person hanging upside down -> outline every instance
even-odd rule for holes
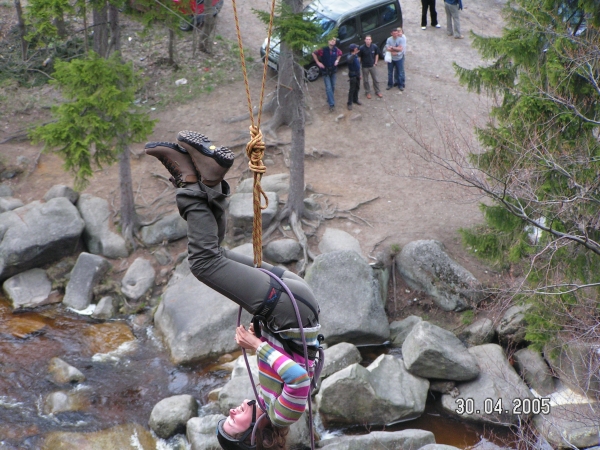
[[[236,328],[236,341],[241,347],[257,351],[261,400],[266,410],[266,418],[261,418],[256,433],[256,446],[249,445],[251,432],[257,420],[257,405],[246,399],[238,408],[230,409],[230,416],[218,423],[217,435],[223,449],[285,448],[285,437],[289,426],[298,420],[304,411],[310,391],[313,363],[309,361],[309,373],[305,371],[301,335],[293,304],[283,288],[267,274],[255,268],[252,258],[224,249],[220,245],[226,232],[226,203],[231,188],[223,178],[234,162],[234,154],[227,147],[217,147],[204,135],[191,131],[180,131],[175,142],[148,142],[145,147],[145,153],[159,159],[171,174],[173,184],[177,187],[176,200],[180,214],[188,223],[188,257],[191,271],[197,279],[233,301],[254,316],[257,329],[251,325],[247,330],[242,326]],[[291,272],[263,262],[262,267],[281,278],[295,297],[300,314],[306,342],[312,354],[319,345],[319,306],[310,287],[302,278]]]

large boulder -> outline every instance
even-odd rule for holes
[[[181,217],[179,213],[174,213],[164,217],[153,224],[141,228],[141,238],[145,245],[155,245],[160,244],[165,241],[169,242],[177,240],[187,236],[187,222]]]
[[[220,450],[222,449],[218,442],[215,430],[219,421],[225,417],[224,415],[218,414],[207,415],[207,416],[191,418],[187,423],[186,428],[186,437],[191,446],[191,450]]]
[[[349,343],[344,342],[331,346],[324,350],[324,363],[320,378],[325,378],[351,365],[362,361],[362,357],[357,347]]]
[[[54,198],[63,197],[67,198],[71,203],[76,204],[79,198],[79,193],[75,191],[71,188],[67,186],[63,185],[54,185],[47,191],[43,198],[46,202]]]
[[[84,252],[82,252],[79,256],[70,276],[65,292],[63,300],[63,304],[77,310],[84,310],[89,306],[93,298],[93,289],[106,273],[110,267],[110,263],[103,257]]]
[[[544,355],[553,371],[563,383],[576,392],[593,397],[600,392],[600,343],[596,341],[587,342],[574,340],[566,343],[562,343],[557,340],[546,345],[544,349]]]
[[[32,269],[14,276],[10,278],[3,283],[3,289],[5,294],[11,302],[14,311],[26,308],[33,308],[51,303],[55,300],[50,296],[52,286],[45,271],[41,269]]]
[[[24,204],[20,199],[9,197],[0,197],[0,213],[1,213],[13,210],[21,207],[25,205]]]
[[[264,255],[267,259],[276,263],[287,263],[299,260],[302,256],[302,247],[295,239],[280,239],[269,242],[264,249]]]
[[[547,364],[540,353],[527,348],[524,348],[514,353],[513,358],[515,367],[527,384],[540,395],[545,396],[552,394],[555,390],[555,386],[554,379]]]
[[[518,344],[524,341],[526,332],[526,327],[527,323],[525,319],[525,315],[528,309],[530,309],[531,305],[515,305],[508,308],[499,322],[496,329],[500,341],[514,344]]]
[[[276,174],[265,176],[261,178],[261,187],[266,192],[274,192],[280,195],[287,194],[289,190],[289,173],[279,173],[281,174]],[[241,181],[242,182],[237,186],[236,193],[253,193],[253,177]]]
[[[243,355],[234,360],[233,369],[230,380],[221,388],[218,394],[218,402],[221,413],[227,415],[230,409],[235,408],[241,404],[246,399],[250,399],[254,398],[254,393]],[[258,366],[256,357],[248,355],[248,361],[252,375],[255,384],[258,385]]]
[[[232,224],[234,230],[234,234],[251,234],[253,223],[254,214],[253,207],[253,193],[237,193],[230,196],[229,209],[229,218]],[[274,192],[265,192],[268,199],[268,207],[262,211],[262,224],[263,228],[267,228],[277,212],[278,208],[278,195]]]
[[[458,338],[452,333],[425,321],[421,321],[414,326],[402,345],[402,352],[405,366],[410,373],[426,378],[461,381],[475,379],[479,373],[476,360]]]
[[[18,273],[56,261],[75,252],[84,227],[84,223],[75,207],[65,198],[55,198],[46,203],[42,203],[38,201],[30,203],[20,208],[0,214],[0,282]]]
[[[124,239],[119,235],[111,231],[111,222],[108,202],[104,199],[87,194],[82,194],[77,203],[77,208],[85,223],[85,228],[83,236],[86,245],[90,253],[104,256],[113,259],[129,256]]]
[[[350,342],[356,344],[381,344],[389,339],[389,325],[380,294],[379,284],[373,273],[372,269],[360,255],[353,251],[339,251],[319,255],[308,269],[305,279],[311,287],[321,308],[320,320],[322,331],[329,345],[341,342]]]
[[[198,403],[192,396],[187,395],[178,395],[166,398],[158,402],[152,410],[148,424],[151,429],[161,438],[166,439],[177,433],[185,431],[186,424],[191,418],[196,416],[198,411]]]
[[[549,414],[538,414],[534,417],[533,422],[536,428],[545,439],[556,448],[587,448],[600,443],[600,415],[598,412],[598,404],[575,404],[551,405]]]
[[[364,435],[358,435],[347,436],[321,441],[320,448],[328,450],[396,450],[419,449],[426,445],[435,443],[435,438],[433,433],[428,431],[415,429],[409,429],[405,430],[391,432],[385,431],[377,431]]]
[[[343,230],[332,228],[326,228],[324,233],[318,245],[319,251],[322,253],[327,253],[337,251],[344,251],[349,250],[354,251],[360,255],[362,255],[362,253],[359,241],[353,236]]]
[[[372,364],[365,368],[358,364],[353,364],[325,379],[316,398],[320,416],[324,423],[356,425],[360,424],[383,425],[420,416],[424,410],[429,384],[427,380],[410,374],[406,370],[402,361],[390,355],[380,355]]]
[[[486,423],[507,425],[516,425],[529,418],[532,414],[525,414],[525,408],[518,408],[525,402],[530,402],[534,397],[508,361],[503,349],[497,344],[486,344],[469,348],[469,353],[474,356],[481,371],[478,377],[474,380],[458,384],[459,396],[447,395],[442,395],[442,406],[445,411],[464,420]]]
[[[156,276],[155,271],[150,262],[142,257],[137,257],[126,272],[122,280],[121,292],[130,300],[136,301],[143,297],[154,285]]]
[[[436,304],[445,311],[460,311],[478,304],[484,297],[481,283],[467,270],[450,258],[441,242],[433,240],[420,240],[411,242],[405,246],[395,259],[397,270],[411,288],[424,292],[431,297]]]
[[[459,338],[469,346],[475,346],[490,343],[495,335],[495,331],[493,321],[488,318],[481,318],[466,327],[458,336]]]
[[[239,308],[236,304],[199,281],[190,273],[179,282],[168,287],[163,294],[163,299],[156,311],[154,318],[156,327],[162,334],[175,364],[182,364],[200,360],[212,356],[234,351],[239,348],[234,339],[237,316]],[[244,311],[241,323],[249,323],[251,316]]]
[[[417,323],[422,322],[422,317],[411,315],[400,321],[395,321],[390,324],[390,335],[391,345],[394,347],[402,347],[403,344],[406,338],[412,330]]]

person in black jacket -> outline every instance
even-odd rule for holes
[[[383,96],[380,91],[379,84],[375,68],[377,65],[379,57],[379,49],[377,45],[372,43],[372,39],[370,35],[366,35],[365,38],[365,44],[359,47],[359,53],[360,61],[362,68],[363,83],[367,99],[371,99],[371,91],[369,81],[369,75],[371,76],[375,93],[381,99]]]
[[[349,48],[350,52],[350,56],[348,57],[349,81],[350,84],[347,104],[348,110],[352,110],[353,104],[361,105],[361,103],[358,99],[358,94],[360,87],[361,71],[361,67],[358,55],[359,51],[359,46],[356,44],[351,44]]]
[[[336,47],[337,42],[337,38],[333,38],[328,41],[328,46],[319,49],[312,53],[314,61],[321,70],[325,85],[328,104],[330,112],[334,111],[335,105],[335,99],[334,99],[336,75],[338,64],[342,55],[341,50]]]

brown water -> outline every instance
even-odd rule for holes
[[[138,423],[146,426],[152,409],[159,400],[173,395],[190,394],[204,404],[210,391],[228,381],[229,373],[204,364],[187,367],[173,365],[151,326],[145,325],[137,326],[128,320],[113,321],[102,323],[69,311],[60,305],[47,306],[31,312],[13,314],[6,300],[0,298],[0,448],[37,449],[44,433],[52,431],[94,431],[125,423]],[[431,396],[424,415],[418,419],[385,428],[389,430],[416,428],[433,431],[437,442],[463,448],[477,443],[483,435],[489,438],[489,431],[480,426],[461,423],[438,411],[437,401]],[[83,372],[87,379],[77,389],[85,395],[89,405],[84,411],[63,413],[52,416],[43,414],[43,400],[50,393],[59,390],[74,390],[75,386],[56,385],[48,372],[49,361],[55,355]],[[113,350],[134,336],[136,346],[119,357],[99,359],[92,355]],[[362,350],[367,364],[384,350],[371,348],[371,352]],[[352,434],[366,433],[365,429],[356,428],[343,431]],[[507,435],[505,431],[494,429],[495,434]]]

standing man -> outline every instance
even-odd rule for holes
[[[358,55],[359,55],[362,68],[362,73],[365,92],[368,99],[371,99],[369,79],[368,81],[369,75],[371,76],[375,93],[380,99],[382,96],[380,90],[375,68],[377,65],[379,57],[379,50],[377,45],[372,43],[372,38],[370,35],[366,35],[364,44],[360,46]]]
[[[328,104],[330,112],[334,111],[335,105],[335,101],[334,97],[336,76],[337,67],[342,54],[341,50],[336,47],[337,39],[333,38],[328,41],[328,46],[324,47],[313,52],[312,55],[315,62],[321,70],[325,85]]]
[[[350,54],[348,58],[349,84],[350,82],[347,106],[348,110],[352,110],[353,104],[361,105],[361,103],[358,99],[358,94],[360,87],[360,78],[361,68],[358,54],[360,50],[358,44],[352,44],[349,46]]]
[[[454,39],[461,39],[465,38],[461,35],[460,28],[460,13],[459,11],[463,9],[462,0],[445,0],[445,10],[447,18],[447,32],[448,36],[454,35]]]
[[[422,12],[421,27],[424,31],[427,26],[427,10],[429,9],[431,21],[431,25],[436,28],[441,28],[437,21],[436,0],[421,0],[422,6]]]
[[[390,90],[393,86],[397,86],[401,92],[405,89],[405,82],[404,59],[406,48],[406,38],[403,34],[403,30],[400,27],[391,31],[391,37],[387,38],[385,50],[391,52],[392,62],[388,64],[388,84],[386,90]]]

